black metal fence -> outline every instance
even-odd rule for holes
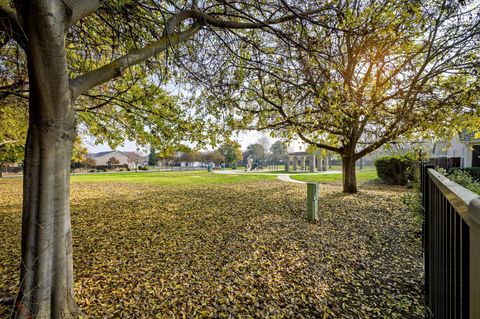
[[[425,267],[425,301],[427,309],[427,318],[480,318],[480,197],[435,171],[433,164],[422,164],[421,177],[422,204],[424,211],[424,235],[423,239]]]
[[[445,170],[449,170],[452,168],[461,167],[461,158],[459,157],[435,157],[437,158],[432,158],[428,159],[428,162],[437,166],[437,167],[441,167],[445,169]]]
[[[3,174],[22,174],[23,172],[23,166],[2,166],[4,167],[0,167],[0,171],[1,170]]]

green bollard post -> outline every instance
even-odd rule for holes
[[[307,183],[307,214],[308,220],[312,221],[316,221],[319,219],[318,216],[318,202],[319,184],[317,183]]]

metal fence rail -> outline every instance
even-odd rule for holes
[[[480,318],[480,197],[435,171],[433,164],[422,164],[421,179],[422,201],[425,217],[424,228],[425,290],[425,301],[427,308],[427,318]]]

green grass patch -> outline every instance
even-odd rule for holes
[[[324,182],[341,183],[342,181],[342,173],[336,174],[309,174],[291,175],[291,178],[296,180],[308,182],[313,182],[326,183]],[[358,183],[362,183],[377,179],[378,179],[377,172],[374,170],[363,170],[356,173],[357,181]]]
[[[202,171],[185,171],[183,172],[140,172],[118,173],[101,173],[74,175],[71,176],[71,181],[75,183],[78,182],[89,182],[140,183],[167,185],[196,185],[219,184],[226,184],[250,182],[265,180],[275,180],[275,176],[247,174],[230,175],[210,173]]]
[[[319,172],[317,171],[313,172],[313,173],[309,171],[309,167],[307,164],[307,170],[303,171],[293,171],[293,166],[291,166],[291,171],[289,172],[288,173],[297,175],[298,174],[318,174]],[[287,173],[285,170],[283,166],[283,169],[273,170],[275,171],[270,171],[266,170],[258,171],[259,173],[278,174],[283,174]],[[360,170],[358,166],[356,169],[360,172],[367,172],[376,171],[375,167],[373,166],[365,166],[361,169]],[[342,171],[342,167],[340,166],[331,166],[331,167],[326,170],[328,171]]]
[[[376,170],[375,166],[371,165],[372,166],[363,166],[360,170],[360,168],[357,164],[356,169],[358,171],[367,171]],[[340,165],[334,165],[330,167],[329,166],[329,170],[337,170],[341,171],[342,170],[342,166]],[[357,163],[358,165],[358,162]]]
[[[319,172],[315,172],[313,173],[307,170],[308,171],[299,171],[291,172],[293,171],[287,172],[285,170],[281,170],[269,171],[264,170],[262,171],[257,171],[259,172],[267,174],[272,174],[276,175],[281,174],[314,174]]]

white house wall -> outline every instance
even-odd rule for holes
[[[115,165],[127,165],[129,169],[130,168],[135,168],[135,164],[133,162],[129,162],[130,157],[123,153],[116,151],[115,152],[109,153],[100,157],[94,158],[95,161],[97,166],[108,166],[109,164],[108,162],[110,158],[115,157],[119,162],[120,163]]]
[[[476,139],[469,141],[463,141],[456,137],[448,144],[445,142],[436,142],[435,152],[431,155],[434,157],[459,157],[461,160],[461,167],[472,167],[473,147],[475,145],[480,145],[480,139]]]
[[[464,157],[465,155],[465,143],[461,141],[458,137],[457,137],[448,143],[443,141],[437,142],[435,143],[435,147],[433,155],[435,157]]]
[[[465,155],[465,143],[459,140],[459,138],[455,138],[452,142],[452,144],[448,149],[448,157],[464,157]]]
[[[464,167],[471,167],[472,161],[473,151],[470,145],[464,148],[466,149],[464,150],[465,154],[465,159],[463,168]]]

